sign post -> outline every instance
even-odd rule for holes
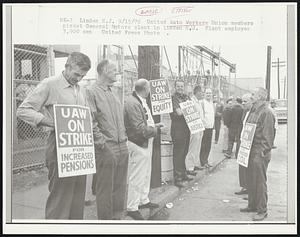
[[[202,131],[205,129],[201,119],[200,114],[197,110],[195,105],[193,101],[189,100],[186,101],[181,103],[179,103],[179,105],[182,111],[184,117],[191,133],[192,134]]]
[[[90,108],[76,105],[54,105],[54,113],[55,127],[57,151],[58,174],[59,178],[83,175],[96,173],[95,157],[92,124],[90,112]]]
[[[254,135],[256,127],[256,124],[249,123],[245,123],[241,133],[241,142],[237,158],[237,163],[245,167],[248,167],[250,153]]]
[[[174,112],[173,111],[173,109],[171,95],[168,82],[166,79],[158,79],[156,80],[151,80],[150,83],[150,91],[151,107],[153,114],[153,115],[157,115]]]

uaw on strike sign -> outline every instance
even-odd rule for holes
[[[153,115],[157,115],[162,114],[169,113],[173,112],[173,109],[171,95],[169,88],[168,81],[165,79],[158,79],[156,80],[151,80],[150,83],[150,95],[152,111]]]
[[[241,133],[241,142],[237,158],[237,163],[245,167],[248,167],[249,157],[253,140],[256,127],[256,124],[249,123],[245,123]]]
[[[179,105],[182,111],[183,115],[191,133],[192,134],[202,131],[205,129],[201,119],[200,114],[197,110],[195,105],[193,101],[189,100],[187,100],[187,101],[179,103]]]
[[[67,177],[96,173],[95,157],[92,126],[90,111],[88,107],[73,105],[54,105],[55,132],[56,132],[57,157],[58,165],[58,173],[59,177]]]

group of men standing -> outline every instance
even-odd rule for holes
[[[184,187],[184,181],[189,181],[193,179],[188,175],[195,176],[197,171],[202,169],[211,167],[208,161],[209,154],[211,149],[212,136],[214,124],[215,111],[212,99],[212,90],[208,88],[205,91],[204,99],[202,89],[199,85],[194,88],[193,95],[191,98],[186,94],[184,92],[184,81],[175,81],[175,92],[172,97],[173,111],[170,115],[172,123],[171,124],[171,136],[173,143],[173,156],[174,178],[174,184],[179,187]],[[191,134],[179,104],[188,100],[192,100],[199,115],[205,129],[194,134]]]
[[[62,178],[58,177],[57,151],[54,124],[54,104],[60,104],[89,106],[93,122],[93,133],[95,149],[96,171],[93,178],[94,190],[96,196],[97,212],[98,219],[105,220],[121,219],[125,208],[127,210],[127,214],[135,219],[144,219],[137,209],[144,208],[158,208],[157,204],[150,202],[148,196],[150,189],[151,159],[153,139],[157,134],[157,130],[163,124],[155,124],[145,98],[148,96],[150,86],[148,81],[140,78],[135,85],[135,90],[130,98],[125,103],[124,110],[118,98],[114,94],[111,88],[116,79],[117,67],[108,60],[101,61],[97,67],[98,78],[95,83],[86,89],[77,84],[87,73],[91,67],[91,62],[88,56],[78,52],[74,52],[69,55],[63,72],[58,76],[43,79],[34,90],[17,109],[17,116],[24,121],[35,127],[43,126],[48,127],[51,132],[48,139],[46,153],[46,166],[48,170],[49,188],[49,195],[46,202],[45,215],[46,219],[83,219],[86,185],[86,175],[82,175]]]
[[[246,123],[255,124],[256,127],[251,148],[248,167],[239,165],[239,177],[240,185],[242,189],[234,194],[248,194],[248,206],[239,210],[242,212],[257,212],[252,220],[263,220],[267,215],[267,169],[271,156],[271,151],[273,144],[275,133],[275,117],[268,105],[267,98],[267,91],[263,88],[256,88],[253,93],[247,93],[242,98],[238,98],[234,102],[232,97],[228,99],[225,106],[218,101],[212,101],[212,93],[211,89],[207,88],[203,99],[201,86],[195,86],[193,96],[190,97],[184,93],[184,82],[180,81],[175,81],[175,92],[172,97],[173,105],[173,113],[171,113],[171,135],[173,142],[173,155],[174,175],[175,185],[179,187],[184,187],[184,181],[189,181],[193,179],[188,175],[196,176],[196,171],[210,167],[208,160],[211,147],[213,130],[215,130],[215,143],[218,143],[221,124],[221,120],[223,117],[225,142],[223,150],[226,158],[232,158],[232,151],[235,142],[236,148],[234,157],[237,158],[240,146],[242,130]],[[188,100],[192,100],[196,108],[199,113],[205,130],[191,135],[179,104]]]
[[[34,127],[44,126],[49,128],[50,132],[47,144],[46,155],[46,166],[48,170],[49,186],[49,195],[47,199],[45,213],[46,219],[83,219],[86,184],[86,175],[58,178],[58,169],[53,106],[59,104],[89,106],[93,122],[93,133],[95,149],[96,171],[93,178],[94,190],[96,196],[97,212],[98,219],[106,220],[121,219],[124,209],[128,209],[126,213],[134,219],[140,220],[144,219],[138,209],[143,208],[158,208],[158,204],[150,202],[149,198],[153,141],[159,129],[164,126],[160,123],[155,124],[147,100],[150,90],[150,83],[145,79],[139,79],[135,84],[135,89],[131,96],[127,98],[123,107],[119,100],[113,93],[111,88],[116,79],[117,67],[108,60],[101,61],[97,67],[98,78],[95,83],[86,89],[77,84],[87,73],[91,67],[91,62],[87,55],[74,51],[68,58],[64,70],[60,75],[47,78],[41,81],[31,94],[26,97],[22,104],[18,107],[17,116]],[[215,127],[215,142],[218,142],[222,114],[227,110],[214,102],[211,88],[206,88],[204,96],[200,86],[195,87],[191,98],[184,93],[184,81],[175,81],[175,92],[172,97],[173,111],[170,115],[171,119],[171,134],[173,145],[174,182],[177,187],[184,187],[184,181],[192,180],[190,176],[195,176],[198,170],[211,167],[208,161],[211,148],[213,130]],[[240,185],[249,195],[248,207],[240,210],[244,212],[257,211],[256,219],[263,219],[267,214],[266,204],[267,200],[266,172],[274,139],[274,116],[266,104],[266,91],[260,87],[253,95],[246,95],[231,108],[230,117],[224,124],[228,127],[228,147],[225,154],[228,158],[231,154],[234,141],[237,141],[237,152],[239,147],[240,135],[243,126],[246,122],[256,124],[256,128],[250,155],[248,168],[240,167]],[[203,124],[204,130],[191,134],[179,104],[188,100],[192,100]]]
[[[257,88],[251,93],[246,93],[241,99],[237,98],[235,103],[232,102],[233,99],[228,99],[223,110],[223,120],[226,128],[228,140],[226,141],[227,149],[223,150],[226,158],[231,158],[234,142],[236,142],[236,150],[234,158],[237,158],[241,142],[242,131],[246,123],[248,123],[256,126],[248,161],[248,166],[246,167],[239,165],[239,181],[241,190],[234,193],[238,195],[248,194],[248,206],[239,210],[242,212],[256,212],[256,213],[252,220],[263,220],[267,215],[267,169],[271,156],[271,149],[274,148],[273,144],[275,136],[276,126],[275,115],[270,108],[267,101],[267,91],[263,88]]]

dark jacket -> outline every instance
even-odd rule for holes
[[[256,154],[261,154],[268,155],[273,146],[274,136],[274,132],[275,118],[272,112],[268,107],[267,103],[263,101],[259,101],[255,103],[254,104],[251,109],[248,117],[246,122],[249,123],[254,123],[256,124],[256,128],[252,144],[251,152],[253,156],[256,156]]]
[[[157,133],[157,129],[153,127],[149,126],[147,126],[147,120],[145,111],[147,111],[143,108],[141,100],[138,97],[134,91],[133,94],[126,99],[124,106],[124,119],[126,131],[128,138],[128,140],[132,142],[141,147],[148,147],[148,139],[152,137],[155,137]]]
[[[230,105],[226,105],[223,110],[222,115],[224,125],[228,127],[230,122],[230,121],[231,106]]]
[[[231,128],[237,129],[241,126],[243,114],[244,109],[243,109],[242,105],[238,104],[236,104],[231,107],[231,108],[228,119],[228,127]]]
[[[186,101],[190,99],[188,95],[184,94],[180,94],[176,92],[172,95],[173,112],[169,114],[172,122],[171,125],[171,136],[173,136],[175,131],[175,133],[182,133],[182,135],[187,134],[189,134],[189,129],[187,124],[183,115],[178,115],[176,111],[177,108],[181,108],[179,104]]]
[[[223,105],[220,103],[216,103],[215,107],[216,105],[215,112],[215,119],[221,119],[222,117],[223,109]]]

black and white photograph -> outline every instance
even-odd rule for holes
[[[155,3],[115,4],[111,3],[93,4],[4,4],[4,94],[3,184],[3,224],[7,233],[106,234],[146,233],[150,234],[167,233],[171,234],[266,233],[280,234],[296,233],[297,217],[297,170],[297,130],[296,25],[296,3],[262,4]]]

